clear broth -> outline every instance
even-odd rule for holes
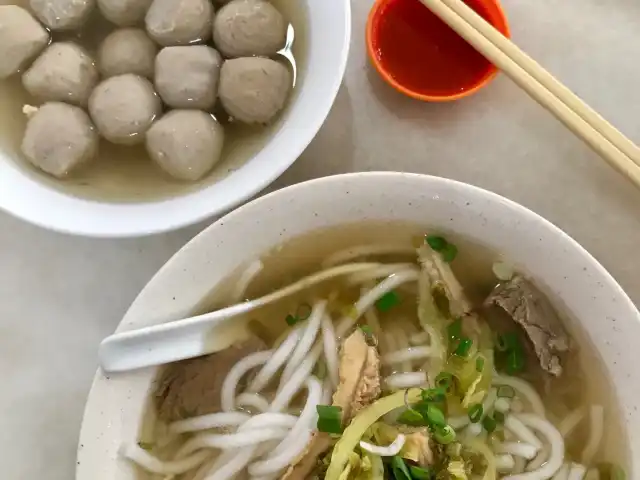
[[[143,146],[119,146],[101,139],[98,157],[81,170],[62,180],[50,176],[36,168],[23,158],[20,147],[27,120],[22,111],[23,104],[35,105],[39,104],[23,88],[19,74],[7,80],[0,82],[0,155],[0,161],[10,161],[26,174],[49,186],[74,196],[109,202],[143,202],[184,195],[215,183],[234,172],[261,150],[272,136],[280,129],[287,114],[286,110],[281,113],[276,121],[267,126],[249,126],[231,122],[222,114],[218,106],[215,110],[216,117],[225,125],[225,142],[221,160],[206,177],[196,182],[181,182],[172,179],[153,163]],[[295,0],[270,0],[290,22],[287,46],[277,57],[289,66],[296,75],[296,86],[302,81],[305,68],[306,40],[306,11],[303,5]],[[97,9],[82,30],[69,34],[53,33],[53,41],[73,40],[93,54],[97,49],[100,40],[117,27],[102,18]],[[28,9],[28,0],[0,0],[0,5],[16,4]],[[292,101],[300,89],[294,88],[288,101]]]
[[[570,317],[561,300],[551,295],[543,283],[536,279],[537,285],[552,301],[578,347],[572,357],[568,358],[562,380],[540,392],[550,417],[554,423],[576,408],[595,403],[605,406],[605,433],[596,460],[612,462],[627,467],[629,457],[617,399],[603,363],[591,342],[576,320]],[[428,228],[422,226],[402,224],[379,224],[365,223],[317,231],[297,238],[272,249],[260,257],[265,267],[248,288],[247,298],[255,298],[276,290],[304,276],[320,270],[322,261],[336,251],[363,244],[396,244],[414,247],[420,245]],[[458,247],[458,256],[451,266],[470,300],[476,305],[486,297],[497,282],[491,267],[501,256],[489,248],[447,232],[441,232]],[[295,312],[298,305],[325,295],[341,286],[342,280],[332,280],[271,305],[264,307],[237,321],[258,322],[260,327],[257,333],[268,342],[274,342],[288,328],[285,319],[287,314]],[[229,293],[246,264],[212,291],[193,313],[200,313],[228,306]],[[569,456],[578,462],[588,432],[585,426],[572,433],[572,441],[566,445]],[[149,420],[144,427],[140,438],[153,439],[157,435],[154,408],[149,404]],[[406,314],[415,316],[415,303],[402,306],[406,308]],[[407,262],[411,257],[385,257],[389,261]],[[394,320],[405,313],[402,308],[393,312]],[[380,315],[381,325],[390,318]],[[357,296],[357,292],[347,290],[346,295]],[[527,274],[515,264],[517,271]],[[255,259],[247,258],[247,265]]]

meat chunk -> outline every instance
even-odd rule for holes
[[[98,66],[103,76],[108,77],[130,73],[152,79],[154,71],[154,61],[158,50],[154,42],[149,38],[144,30],[136,28],[123,28],[114,31],[105,38],[98,50]]]
[[[72,30],[81,27],[87,19],[95,6],[95,0],[30,0],[29,4],[36,17],[44,24],[52,30]]]
[[[213,8],[209,0],[153,0],[145,18],[146,29],[151,38],[162,46],[187,45],[206,42],[211,36],[213,13]]]
[[[268,349],[265,343],[257,337],[253,336],[243,342],[238,343],[224,350],[205,356],[178,362],[169,366],[162,374],[155,392],[154,399],[158,416],[162,420],[169,422],[219,411],[221,407],[221,391],[224,380],[231,367],[239,360],[250,354]],[[240,385],[240,391],[244,386]]]
[[[193,181],[200,179],[209,172],[221,157],[224,140],[224,130],[211,114],[198,110],[173,110],[157,121],[146,133],[146,147],[150,157],[167,173],[178,180]]]
[[[342,346],[339,367],[340,383],[333,397],[333,404],[342,408],[343,414],[343,422],[347,422],[361,410],[375,400],[381,394],[380,361],[376,348],[367,344],[366,339],[361,330],[357,329],[344,342]]]
[[[59,42],[52,44],[35,60],[33,64],[24,74],[22,78],[23,86],[33,96],[42,101],[56,101],[69,103],[84,107],[93,89],[98,81],[98,72],[93,59],[84,48],[72,42]]]
[[[521,276],[517,275],[511,280],[496,286],[485,301],[485,306],[498,306],[516,323],[521,327],[530,342],[542,368],[544,370],[555,376],[560,376],[563,372],[561,354],[568,351],[571,346],[570,338],[562,324],[561,320],[549,301],[532,283]]]
[[[243,57],[225,61],[220,69],[219,95],[222,105],[228,114],[238,121],[249,124],[268,124],[283,109],[292,86],[292,77],[287,67],[281,63],[268,58],[254,57]]]
[[[0,57],[2,61],[0,65],[0,80],[9,77],[25,67],[33,58],[43,50],[49,41],[49,34],[32,16],[29,12],[16,5],[0,5]]]
[[[333,405],[341,407],[343,414],[343,423],[348,423],[358,412],[378,398],[381,392],[380,361],[376,348],[367,344],[365,336],[360,329],[356,329],[342,344],[339,368],[340,382],[333,398]],[[305,480],[314,468],[318,459],[331,445],[331,439],[328,434],[321,432],[315,432],[305,450],[284,474],[282,480]]]
[[[275,54],[286,45],[287,23],[281,14],[270,2],[262,0],[233,0],[220,9],[214,20],[213,31],[214,42],[218,49],[227,57],[260,56],[270,56]]]
[[[49,102],[34,111],[25,105],[25,111],[30,114],[21,147],[23,154],[35,166],[56,177],[62,178],[81,166],[95,157],[98,147],[98,135],[87,114],[79,107],[57,102]]]

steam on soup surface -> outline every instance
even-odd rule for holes
[[[623,435],[611,388],[589,343],[569,321],[562,319],[538,286],[486,249],[451,236],[421,235],[416,227],[400,225],[389,227],[360,226],[314,234],[295,241],[250,263],[216,292],[216,307],[281,291],[270,304],[239,320],[247,326],[242,338],[229,338],[229,348],[201,358],[170,364],[160,373],[150,409],[150,417],[138,441],[125,445],[121,453],[139,467],[141,478],[209,479],[264,478],[338,480],[512,479],[517,480],[587,480],[623,478],[625,461]],[[360,238],[376,239],[358,244]]]

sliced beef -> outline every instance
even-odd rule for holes
[[[512,280],[498,285],[490,294],[485,301],[485,307],[495,306],[501,309],[516,323],[520,326],[531,344],[542,369],[555,376],[560,376],[563,370],[562,365],[562,354],[571,348],[571,340],[558,315],[547,298],[529,281],[517,274]]]
[[[267,349],[266,344],[257,337],[253,336],[245,341],[235,344],[224,350],[205,356],[178,362],[170,365],[166,368],[158,383],[154,398],[159,419],[169,422],[191,417],[220,411],[221,393],[222,385],[227,374],[234,364],[241,359],[250,354]],[[242,382],[239,387],[243,387]]]
[[[345,425],[361,410],[377,399],[381,392],[380,359],[376,348],[367,344],[365,336],[360,329],[356,329],[344,342],[341,348],[339,370],[340,382],[333,396],[333,405],[341,407],[343,414],[343,421]],[[322,454],[331,447],[331,438],[327,433],[315,432],[305,450],[283,475],[282,480],[303,480],[307,479],[315,467]]]

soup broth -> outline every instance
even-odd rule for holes
[[[188,194],[215,183],[232,173],[260,151],[274,134],[278,131],[287,115],[286,107],[273,123],[265,127],[246,125],[230,121],[220,106],[216,107],[214,114],[225,128],[225,140],[221,160],[204,178],[195,182],[182,182],[171,178],[152,162],[143,145],[129,146],[117,145],[101,139],[97,158],[67,178],[61,180],[50,176],[36,168],[23,158],[20,147],[27,121],[22,109],[24,105],[39,105],[23,88],[19,74],[0,82],[0,161],[10,161],[23,172],[53,188],[74,196],[109,202],[144,202]],[[304,80],[306,47],[306,12],[302,4],[294,0],[270,0],[289,22],[286,47],[277,55],[277,59],[287,64],[294,73],[294,82],[297,87]],[[72,34],[56,32],[52,35],[53,41],[73,40],[94,56],[100,41],[117,27],[101,17],[97,9],[81,31]],[[28,9],[28,0],[0,0],[0,5],[14,4]],[[299,89],[294,87],[287,102],[294,101]]]
[[[416,265],[416,248],[425,249],[425,226],[397,224],[383,225],[362,224],[315,232],[282,245],[264,254],[260,260],[262,268],[252,279],[241,298],[254,299],[275,291],[300,279],[338,264],[354,262],[382,262],[386,265],[396,265],[397,276]],[[566,437],[565,452],[567,461],[580,462],[585,443],[594,427],[589,420],[591,405],[604,407],[604,434],[590,466],[606,461],[625,466],[627,457],[624,430],[620,421],[616,398],[598,354],[576,321],[568,316],[560,298],[549,297],[558,311],[576,346],[563,361],[564,371],[562,379],[548,378],[538,369],[528,367],[517,376],[535,388],[542,401],[548,421],[559,429],[572,416],[584,413],[573,432]],[[302,290],[235,320],[246,322],[249,329],[271,348],[281,347],[292,330],[291,317],[307,318],[319,300],[329,299],[327,310],[337,326],[339,341],[346,340],[339,335],[340,318],[350,313],[365,291],[373,287],[383,279],[355,282],[354,277],[343,275]],[[403,346],[390,344],[390,338],[413,347],[412,338],[420,336],[422,329],[416,318],[416,300],[419,287],[411,281],[400,285],[393,290],[397,297],[395,305],[385,311],[378,302],[357,321],[374,327],[377,348],[382,358]],[[461,284],[468,299],[475,306],[481,304],[499,282],[492,269],[495,261],[509,261],[483,246],[444,232],[445,241],[457,247],[457,255],[451,263],[451,269]],[[235,286],[246,281],[246,273],[256,261],[249,258],[247,263],[212,293],[196,311],[200,312],[215,310],[235,302]],[[148,411],[149,417],[140,436],[146,442],[154,442],[166,435],[166,424],[157,421],[155,404],[152,398]],[[381,371],[386,380],[402,374],[404,368],[418,368],[415,362],[407,367],[403,363],[387,365],[383,363]],[[296,395],[288,411],[299,414],[304,404],[304,396]],[[271,382],[269,388],[261,393],[268,398],[277,397],[277,383]],[[543,284],[536,279],[536,284],[545,294],[549,293]],[[161,371],[161,377],[177,366],[170,365]],[[383,386],[383,396],[395,389]],[[375,320],[369,315],[375,310]],[[498,479],[507,475],[499,472]],[[514,270],[519,272],[518,265],[513,265]],[[359,249],[364,255],[356,255]]]

